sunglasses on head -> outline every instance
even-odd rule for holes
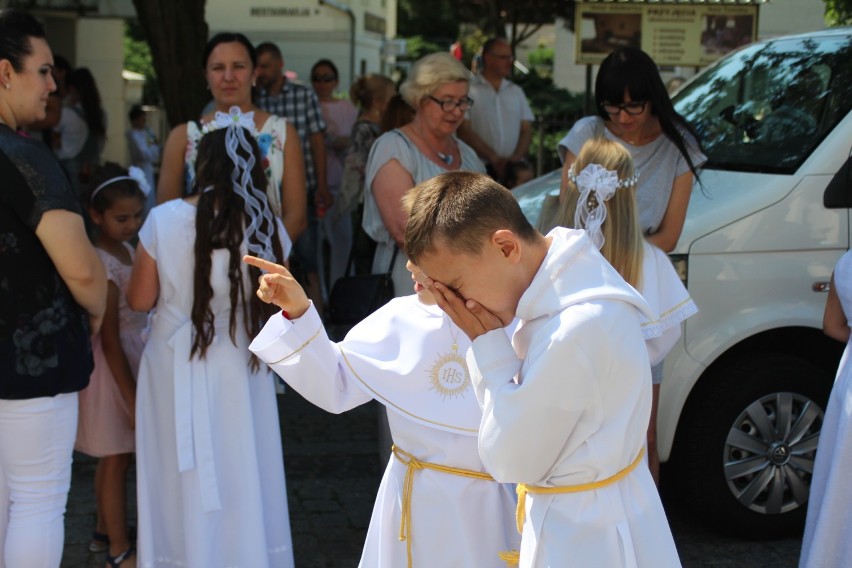
[[[313,75],[310,79],[314,82],[318,82],[327,83],[336,81],[338,79],[333,75],[327,74],[325,75]]]

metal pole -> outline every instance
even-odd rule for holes
[[[586,115],[592,114],[594,107],[594,102],[592,90],[592,64],[586,64],[585,91],[585,97],[584,110]]]
[[[542,175],[543,165],[543,156],[544,134],[544,120],[542,116],[537,116],[538,136],[538,144],[536,160],[536,176]]]

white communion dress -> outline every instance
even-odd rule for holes
[[[136,420],[139,565],[148,568],[200,567],[289,568],[294,567],[274,378],[261,364],[258,372],[251,371],[249,343],[240,314],[237,318],[235,345],[228,333],[230,308],[228,271],[229,253],[224,248],[212,252],[210,306],[215,316],[215,337],[204,358],[190,357],[193,329],[190,317],[193,298],[193,255],[196,207],[178,198],[154,208],[139,233],[141,246],[157,263],[160,290],[150,336],[143,352],[138,381]],[[291,245],[279,220],[278,231],[286,257]],[[241,262],[247,295],[254,293],[254,283],[248,281],[246,266]]]

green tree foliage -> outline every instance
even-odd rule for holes
[[[156,77],[150,49],[142,31],[138,24],[130,22],[125,24],[124,47],[124,68],[130,71],[142,74],[148,77]]]
[[[471,62],[474,57],[481,53],[484,43],[489,39],[487,35],[472,24],[466,24],[461,27],[461,40],[463,52],[463,62],[467,67],[472,69]]]
[[[458,2],[453,0],[398,0],[397,15],[397,26],[398,34],[402,37],[410,37],[421,36],[440,43],[450,44],[458,37],[459,25],[457,6]]]
[[[547,77],[551,76],[555,57],[555,49],[551,46],[540,45],[536,48],[528,53],[528,64],[540,75]]]
[[[573,26],[574,8],[574,0],[460,0],[456,3],[459,21],[475,24],[489,37],[497,36],[506,38],[514,46],[531,36],[543,25],[552,23],[559,17],[569,26]]]
[[[852,24],[852,0],[825,0],[827,17],[831,25],[848,25]]]
[[[143,92],[143,104],[160,104],[160,97],[155,69],[149,45],[140,26],[135,22],[128,22],[125,26],[125,34],[123,39],[124,51],[124,69],[144,75],[146,79]]]
[[[155,77],[153,62],[151,58],[150,51],[146,42],[135,40],[125,35],[124,40],[124,67],[126,70],[145,75],[147,77]]]
[[[418,35],[447,46],[460,37],[460,25],[471,24],[486,37],[504,37],[514,46],[531,36],[544,24],[552,23],[559,17],[569,26],[573,26],[574,0],[398,0],[398,32],[401,38]]]
[[[398,58],[399,60],[415,61],[426,55],[437,52],[447,51],[449,44],[440,44],[425,37],[420,35],[415,35],[406,39],[406,54]]]
[[[515,82],[521,86],[525,93],[536,118],[530,152],[534,163],[537,163],[540,152],[542,164],[542,174],[561,166],[556,149],[558,143],[577,119],[583,116],[584,95],[580,93],[573,93],[565,89],[557,87],[549,76],[542,76],[533,68],[527,75],[515,77]]]

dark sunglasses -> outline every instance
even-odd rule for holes
[[[328,83],[336,81],[338,79],[334,75],[330,75],[326,74],[327,75],[314,75],[310,78],[313,82],[317,82]]]

